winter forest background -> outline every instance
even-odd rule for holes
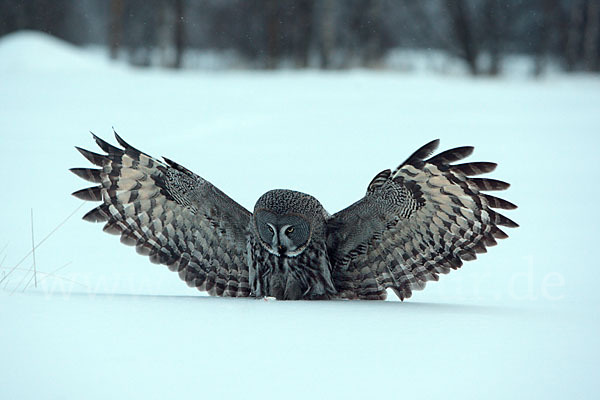
[[[567,71],[600,71],[600,2],[595,0],[337,0],[110,0],[2,0],[0,4],[0,36],[21,29],[40,30],[79,45],[100,45],[108,47],[111,58],[123,58],[138,66],[237,68],[269,69],[294,68],[344,69],[353,67],[415,69],[412,51],[426,50],[425,64],[442,72],[450,69],[453,61],[460,60],[463,68],[472,74],[501,75],[512,56],[525,56],[528,61],[526,72],[538,75],[551,68]]]

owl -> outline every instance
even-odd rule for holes
[[[437,281],[440,275],[455,269],[507,236],[500,227],[518,227],[516,223],[493,209],[516,209],[514,204],[483,192],[507,189],[510,185],[498,180],[474,177],[494,170],[497,164],[488,162],[454,163],[473,153],[473,147],[459,147],[431,156],[439,144],[439,139],[428,143],[416,151],[394,170],[387,169],[377,174],[369,184],[364,198],[331,216],[314,196],[295,191],[279,189],[269,191],[260,197],[251,213],[209,182],[177,163],[166,158],[161,161],[129,145],[115,132],[119,148],[92,134],[104,155],[77,148],[82,155],[99,168],[72,168],[72,173],[97,185],[72,193],[78,198],[101,203],[83,216],[83,220],[104,223],[103,231],[121,236],[121,242],[135,247],[138,253],[149,256],[152,262],[166,265],[190,286],[217,296],[273,298],[285,300],[314,299],[357,299],[384,300],[389,287],[401,300],[411,297],[412,291],[423,289],[427,281]]]

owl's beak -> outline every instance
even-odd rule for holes
[[[280,246],[279,244],[278,249],[280,255],[285,255],[286,251],[287,253],[287,248],[285,246],[281,245]]]

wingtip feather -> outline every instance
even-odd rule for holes
[[[90,182],[95,183],[101,183],[102,179],[100,175],[101,171],[100,169],[82,168],[70,168],[69,171],[81,178]]]
[[[440,143],[440,139],[435,139],[428,143],[423,146],[416,151],[411,158],[414,157],[422,160],[428,157],[438,148]]]
[[[465,158],[471,155],[474,150],[474,146],[464,146],[447,150],[436,155],[425,161],[433,164],[437,164],[446,165],[457,161]]]
[[[87,160],[94,164],[98,166],[103,166],[105,160],[107,159],[105,155],[98,154],[82,148],[75,146],[76,150],[80,152]]]
[[[101,186],[92,187],[86,188],[73,192],[72,195],[82,200],[91,201],[101,201],[102,199]]]
[[[107,153],[117,153],[122,152],[122,150],[112,145],[90,131],[94,140],[99,147],[104,151]]]
[[[126,149],[131,148],[132,148],[116,131],[113,127],[113,133],[118,143]]]

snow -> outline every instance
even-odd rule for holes
[[[35,31],[23,31],[3,37],[1,44],[0,71],[7,73],[15,71],[32,72],[42,73],[47,72],[53,73],[57,71],[78,71],[98,69],[104,67],[107,62],[104,58],[98,66],[99,58],[84,54],[75,46],[49,35]]]
[[[599,177],[600,78],[586,75],[474,80],[466,77],[362,71],[334,72],[217,72],[145,70],[116,65],[47,36],[26,31],[0,39],[0,223],[0,343],[0,398],[186,398],[193,397],[296,398],[542,398],[598,398],[599,341],[599,266],[597,261]],[[513,183],[501,196],[520,206],[505,214],[522,225],[496,247],[403,302],[292,302],[210,298],[188,287],[164,267],[154,265],[80,217],[92,207],[69,195],[86,184],[66,169],[88,164],[71,146],[94,148],[88,129],[110,140],[112,125],[128,142],[154,156],[164,155],[199,173],[249,209],[262,193],[276,187],[297,189],[314,195],[333,213],[361,197],[375,173],[396,165],[422,144],[439,136],[443,149],[460,145],[476,145],[472,160],[497,161],[500,167],[490,176]],[[37,249],[38,288],[29,283],[32,256],[19,263],[31,249],[30,209],[33,209],[36,244],[52,233]]]

